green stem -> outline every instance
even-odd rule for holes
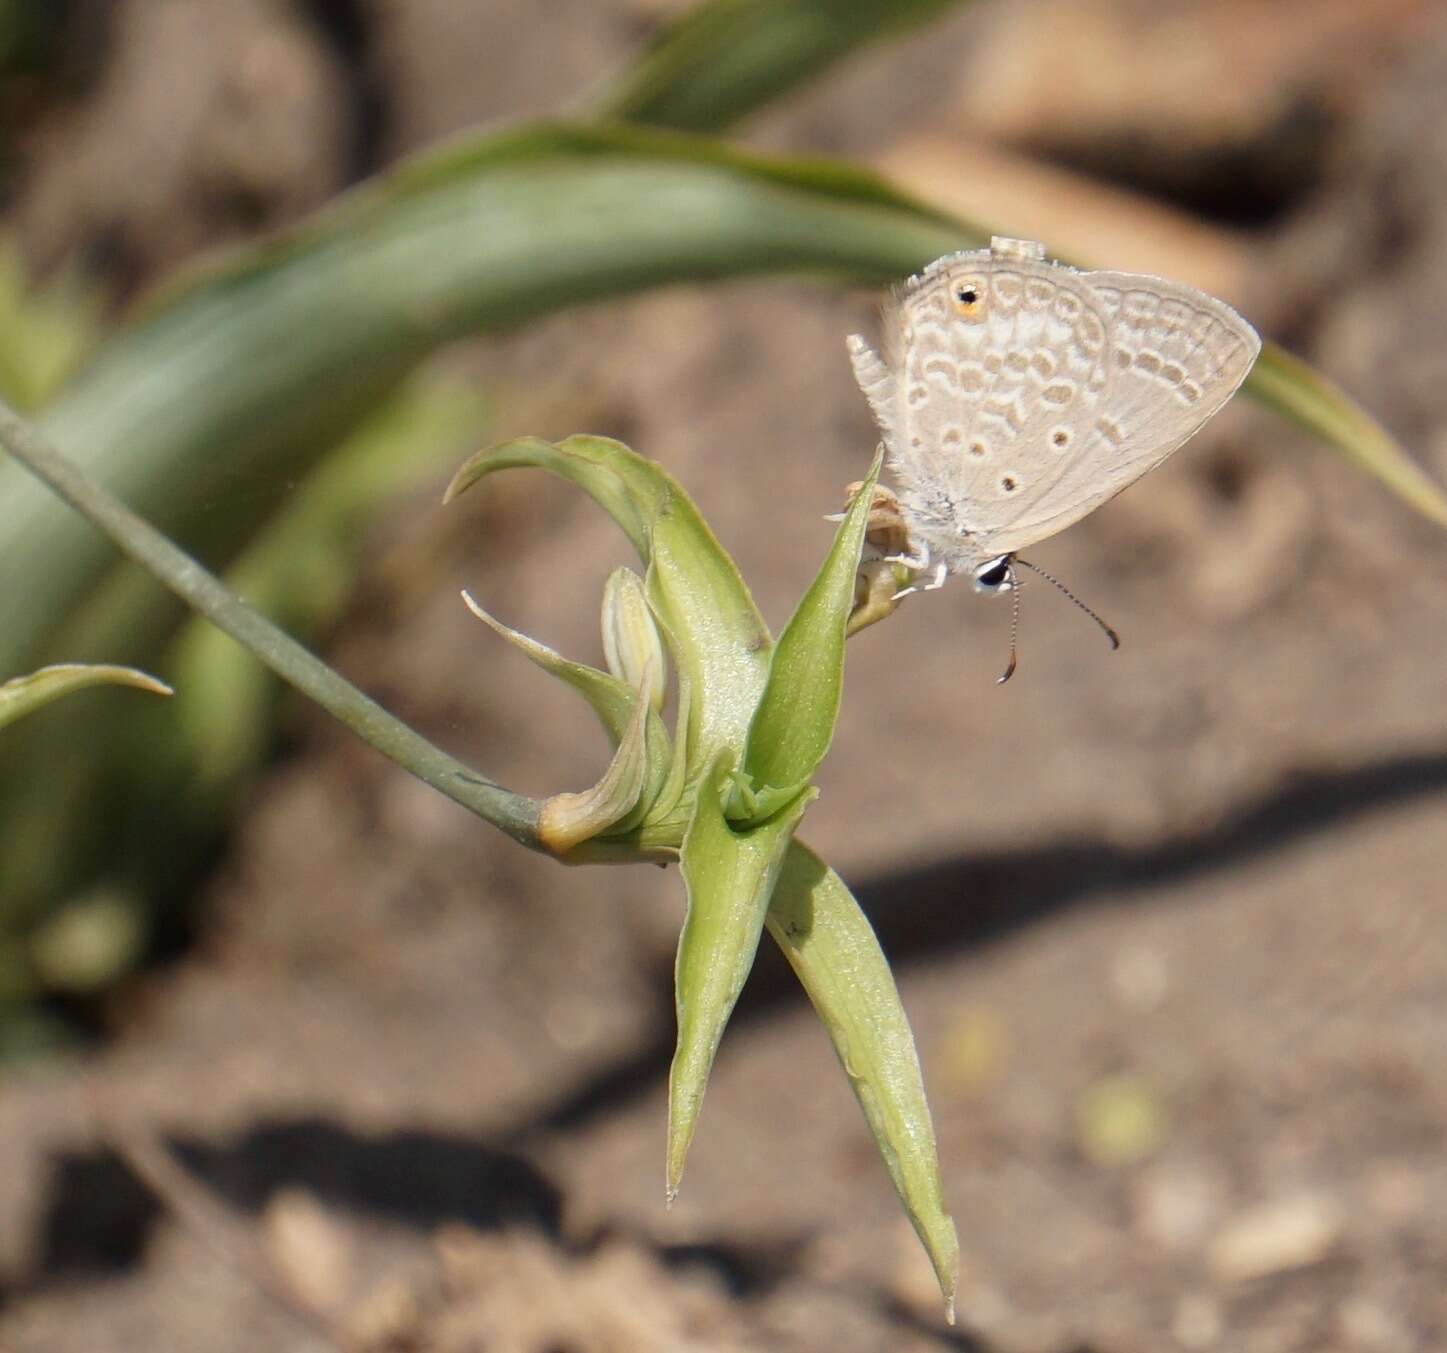
[[[501,788],[438,748],[389,713],[258,612],[236,597],[215,577],[58,452],[38,430],[0,400],[0,445],[134,560],[290,684],[311,698],[374,748],[450,798],[530,848],[541,849],[537,833],[537,802]]]

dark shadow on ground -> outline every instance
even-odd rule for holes
[[[344,1210],[404,1224],[422,1235],[450,1222],[485,1231],[524,1227],[561,1242],[561,1193],[530,1161],[463,1138],[413,1130],[369,1139],[323,1120],[299,1120],[260,1125],[235,1142],[221,1146],[173,1140],[169,1148],[195,1179],[246,1216],[256,1217],[280,1188],[297,1187]],[[164,1206],[118,1155],[104,1149],[59,1156],[43,1222],[39,1262],[32,1280],[10,1289],[10,1297],[58,1284],[121,1274],[141,1264],[150,1234],[164,1211]],[[745,1246],[720,1243],[662,1246],[658,1258],[670,1269],[704,1268],[717,1276],[737,1298],[764,1295],[795,1270],[807,1242],[802,1236]]]
[[[1353,826],[1367,816],[1447,793],[1447,753],[1397,758],[1340,772],[1303,773],[1205,831],[1134,850],[1080,839],[1032,849],[954,857],[859,882],[854,888],[895,968],[986,945],[1045,918],[1107,896],[1120,905],[1138,901],[1143,894],[1229,870],[1271,852],[1298,847],[1317,833]],[[519,1146],[534,1132],[577,1128],[617,1110],[666,1078],[673,1051],[673,1028],[667,1024],[648,1045],[598,1073],[508,1138]],[[772,946],[764,943],[734,1021],[767,1019],[779,1005],[805,1000],[788,966]],[[657,975],[671,1009],[671,970]]]
[[[1354,825],[1364,817],[1447,793],[1447,753],[1401,757],[1341,772],[1298,774],[1274,791],[1199,834],[1177,837],[1139,850],[1086,841],[1067,841],[1037,850],[954,858],[864,882],[856,891],[893,961],[975,947],[1000,938],[1043,918],[1108,895],[1125,904],[1134,896],[1225,871],[1275,851],[1297,848],[1317,834]]]
[[[256,1215],[280,1188],[299,1187],[327,1202],[425,1230],[456,1221],[484,1231],[524,1224],[554,1237],[559,1231],[561,1199],[557,1188],[526,1160],[462,1137],[412,1130],[368,1138],[329,1121],[305,1119],[259,1125],[234,1142],[219,1145],[173,1140],[172,1149],[196,1179],[240,1210]],[[162,1208],[146,1186],[109,1150],[61,1155],[55,1162],[53,1184],[43,1223],[38,1276],[47,1283],[120,1270],[136,1265]]]

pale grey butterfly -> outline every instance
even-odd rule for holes
[[[880,427],[889,466],[898,480],[898,511],[907,532],[908,550],[892,558],[928,576],[924,590],[938,589],[951,574],[970,573],[977,590],[995,594],[1016,589],[1016,554],[1073,524],[1164,461],[1221,409],[1241,384],[1261,348],[1256,331],[1226,304],[1187,285],[1151,276],[1109,271],[1081,271],[1046,259],[1042,243],[996,237],[988,248],[941,257],[895,291],[885,309],[883,358],[856,334],[847,339],[854,372]]]

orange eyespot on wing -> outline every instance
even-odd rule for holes
[[[951,279],[949,290],[950,305],[955,314],[961,318],[974,323],[983,322],[987,313],[986,283],[982,276],[971,274],[962,274]]]

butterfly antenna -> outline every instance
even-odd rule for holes
[[[1017,641],[1020,611],[1020,590],[1018,585],[1011,588],[1012,596],[1012,616],[1010,636],[1010,651],[1008,663],[1006,669],[997,679],[997,684],[1003,684],[1009,680],[1016,670],[1017,664]]]
[[[1120,648],[1120,638],[1116,631],[1054,576],[1026,560],[1017,556],[1014,562],[1024,565],[1053,585],[1069,600],[1093,620],[1106,636],[1113,650]]]

